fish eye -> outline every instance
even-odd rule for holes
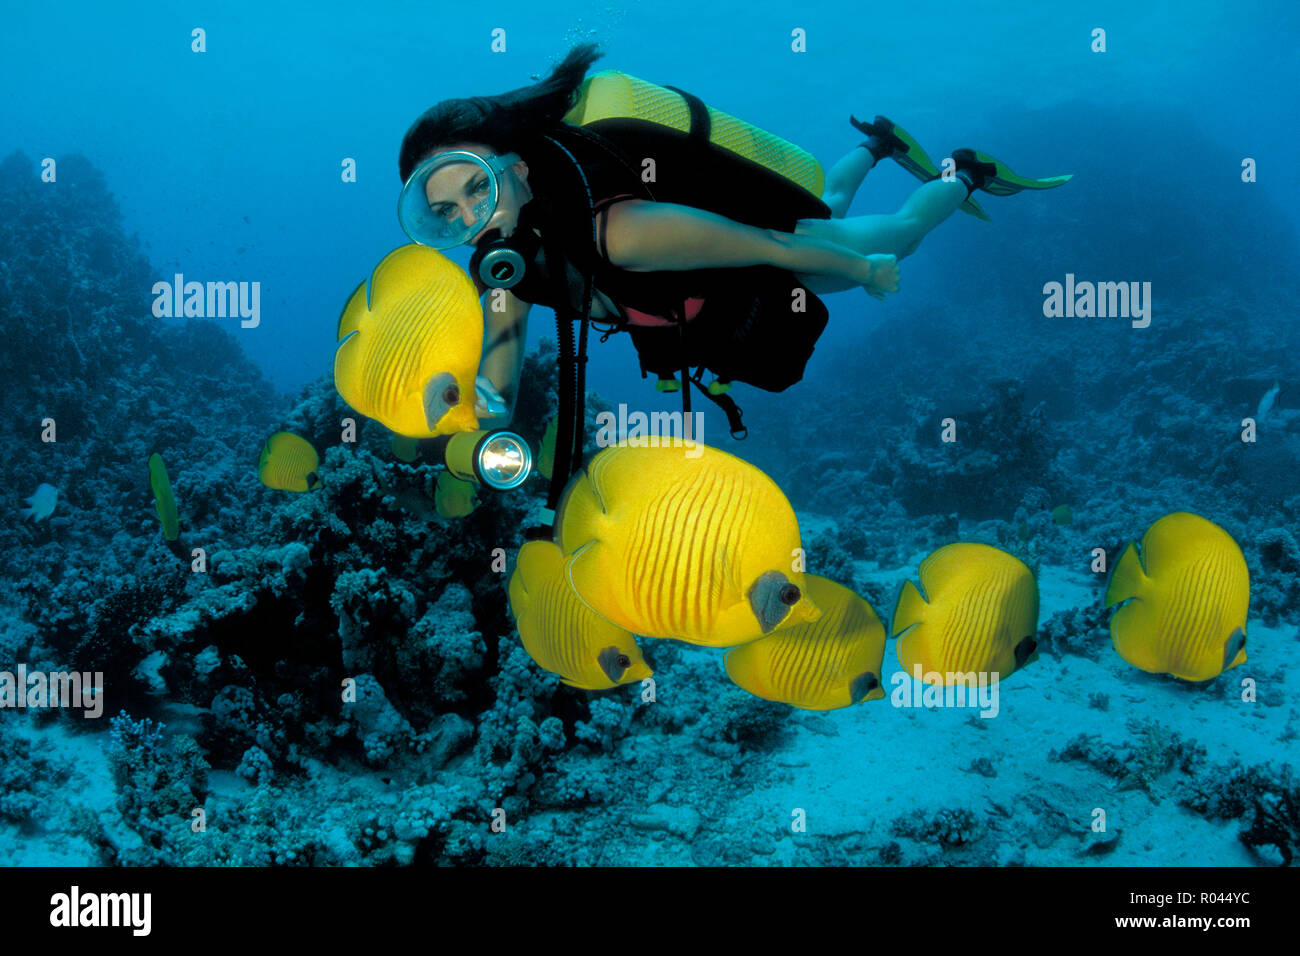
[[[443,395],[444,402],[449,406],[456,405],[460,399],[460,395],[458,387],[454,384],[449,386],[444,390]]]
[[[778,596],[781,603],[787,606],[792,606],[800,600],[801,594],[800,590],[796,584],[788,583],[781,587]]]
[[[620,654],[617,659],[617,663],[620,668],[626,668],[630,667],[631,661],[628,656],[624,654]]]

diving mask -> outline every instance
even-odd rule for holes
[[[419,165],[407,180],[399,197],[398,216],[402,228],[413,241],[437,249],[446,249],[468,242],[484,228],[495,212],[499,198],[501,173],[521,158],[516,154],[480,156],[467,150],[451,150],[436,154]],[[431,179],[435,179],[433,190],[439,201],[431,205],[428,198]]]

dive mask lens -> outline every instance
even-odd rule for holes
[[[467,242],[481,230],[496,211],[500,190],[499,173],[519,159],[517,154],[482,157],[470,151],[454,150],[436,154],[417,167],[403,186],[398,205],[398,217],[403,230],[413,241],[437,249],[447,249]],[[429,199],[431,194],[436,201],[431,205]]]

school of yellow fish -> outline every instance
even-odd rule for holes
[[[916,581],[903,581],[887,628],[867,601],[844,585],[805,571],[797,516],[782,490],[760,469],[724,451],[679,439],[646,438],[605,448],[569,481],[555,515],[555,541],[531,541],[520,549],[507,587],[523,646],[538,665],[577,689],[604,690],[652,677],[636,638],[671,639],[726,650],[722,665],[732,682],[753,695],[810,710],[829,710],[885,697],[883,663],[887,637],[894,637],[898,663],[909,676],[934,685],[961,682],[972,672],[1005,678],[1038,659],[1039,588],[1029,567],[1005,550],[972,541],[946,544],[921,561]],[[408,244],[389,254],[350,298],[339,321],[335,373],[337,390],[349,405],[391,429],[393,456],[407,464],[420,461],[419,439],[477,428],[473,399],[483,334],[482,313],[473,285],[457,265],[430,248]],[[1226,531],[1200,516],[1181,512],[1164,516],[1125,549],[1110,574],[1105,594],[1113,645],[1122,659],[1140,670],[1201,682],[1244,663],[1250,579],[1241,549]],[[283,431],[268,438],[259,460],[259,477],[270,488],[303,493],[321,487],[318,454],[306,439]],[[477,484],[442,471],[436,483],[433,507],[444,519],[468,516],[478,504]],[[160,459],[152,465],[163,528],[174,537],[177,519]],[[539,450],[540,471],[549,476],[557,423],[552,420]],[[1073,521],[1068,505],[1051,510],[1058,526]]]
[[[1007,677],[1037,659],[1038,587],[1030,568],[1005,550],[974,542],[947,543],[921,561],[917,583],[903,582],[888,630],[869,603],[848,587],[803,570],[798,523],[787,499],[766,475],[743,460],[711,447],[653,438],[603,449],[570,481],[557,512],[555,542],[531,542],[521,549],[508,589],[523,646],[538,664],[574,687],[596,691],[643,680],[653,673],[638,649],[636,635],[727,649],[723,665],[733,683],[756,696],[810,710],[830,710],[885,697],[882,668],[887,635],[895,638],[898,662],[906,673],[933,685],[960,682],[971,672]],[[1225,530],[1194,514],[1167,514],[1124,552],[1110,575],[1105,606],[1120,605],[1110,621],[1113,644],[1124,661],[1144,670],[1202,682],[1244,662],[1249,580],[1241,550]]]

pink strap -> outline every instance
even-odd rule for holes
[[[627,313],[629,324],[637,326],[670,326],[678,323],[625,306],[623,310]],[[702,297],[690,297],[685,300],[685,319],[689,322],[697,317],[705,301]]]

